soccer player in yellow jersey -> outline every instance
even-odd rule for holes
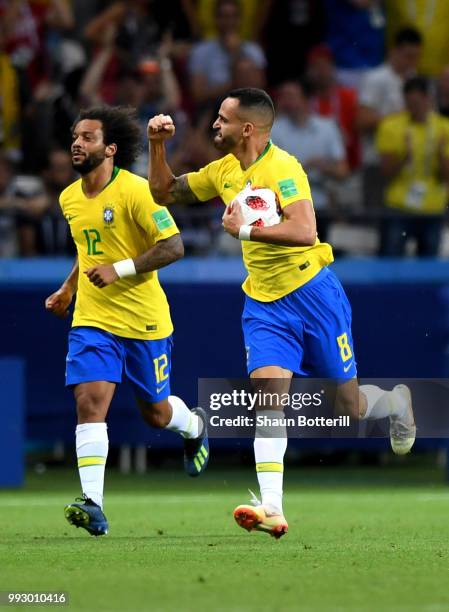
[[[159,115],[149,120],[148,129],[151,157],[149,172],[150,189],[156,201],[163,204],[205,201],[219,195],[227,207],[223,219],[224,229],[242,242],[243,258],[249,275],[242,286],[246,296],[242,322],[247,355],[248,372],[267,393],[288,391],[293,373],[337,380],[337,408],[356,418],[390,418],[390,437],[393,450],[400,455],[408,452],[413,445],[416,433],[409,389],[400,384],[390,392],[373,385],[358,387],[356,365],[351,330],[351,309],[341,284],[328,266],[333,260],[331,246],[318,240],[311,194],[306,175],[297,160],[271,142],[270,133],[274,118],[274,106],[266,91],[250,88],[231,91],[222,103],[213,127],[215,146],[226,155],[196,172],[175,178],[166,162],[164,140],[174,135],[175,127],[170,116]],[[257,474],[262,498],[255,506],[243,505],[235,509],[234,516],[238,524],[248,530],[258,529],[280,538],[288,528],[282,509],[283,479],[283,459],[287,444],[286,435],[271,438],[262,426],[256,429],[254,448]],[[248,184],[273,190],[279,199],[282,215],[280,224],[267,227],[246,226],[236,197]]]
[[[186,471],[192,476],[198,476],[206,467],[209,454],[204,412],[200,409],[189,410],[181,398],[170,395],[171,350],[173,329],[167,300],[158,280],[157,270],[183,257],[183,246],[179,231],[167,209],[155,204],[144,179],[125,170],[139,155],[140,129],[132,109],[102,106],[82,111],[73,125],[72,164],[81,177],[61,192],[60,203],[77,248],[77,260],[71,272],[60,288],[46,299],[46,309],[58,316],[65,317],[76,292],[76,300],[67,358],[66,385],[73,389],[77,410],[76,447],[83,498],[65,507],[65,516],[71,524],[84,528],[93,535],[105,535],[109,527],[103,512],[103,486],[108,447],[106,416],[116,387],[124,373],[132,385],[143,417],[149,425],[178,432],[184,437]]]

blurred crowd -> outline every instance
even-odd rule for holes
[[[58,204],[59,191],[77,178],[72,169],[69,152],[71,140],[70,127],[80,108],[99,103],[133,105],[142,125],[142,154],[132,171],[147,176],[146,122],[154,113],[169,113],[177,125],[176,137],[169,142],[169,161],[176,174],[192,171],[218,157],[211,143],[211,126],[222,98],[230,88],[249,86],[266,88],[275,100],[277,114],[272,136],[273,142],[296,156],[308,173],[318,220],[319,237],[333,243],[338,253],[430,256],[447,253],[449,242],[445,224],[449,179],[449,1],[443,0],[126,0],[0,0],[0,257],[73,254],[74,248]],[[240,245],[222,233],[220,203],[182,208],[174,211],[189,254],[233,253]]]

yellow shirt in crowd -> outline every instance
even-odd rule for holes
[[[376,144],[380,154],[393,154],[405,159],[407,152],[407,142],[409,141],[413,152],[411,161],[403,165],[399,173],[391,179],[386,191],[385,201],[388,206],[414,213],[438,214],[443,212],[448,200],[448,192],[446,184],[442,182],[439,176],[439,168],[438,157],[443,141],[445,155],[449,157],[449,120],[433,112],[429,113],[427,121],[423,123],[413,122],[408,112],[402,112],[385,118],[380,124],[376,138]]]

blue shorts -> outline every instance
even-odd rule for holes
[[[318,274],[307,283],[291,293],[273,302],[260,302],[247,296],[242,317],[243,334],[247,353],[247,367],[249,373],[258,368],[265,366],[279,366],[303,376],[344,380],[355,377],[357,373],[351,329],[351,308],[342,286],[334,273],[327,268],[323,268]]]
[[[66,360],[66,387],[86,382],[101,381],[120,383],[124,373],[131,383],[135,393],[138,398],[151,403],[160,401],[170,396],[170,381],[172,336],[157,340],[141,340],[124,338],[95,327],[81,327],[73,327],[69,333],[69,348]]]

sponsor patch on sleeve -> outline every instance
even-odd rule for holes
[[[153,220],[154,220],[159,231],[162,231],[174,225],[174,221],[169,213],[166,209],[162,209],[152,213]]]
[[[281,193],[282,198],[289,198],[293,196],[298,195],[298,189],[295,182],[293,178],[283,180],[278,183]]]

